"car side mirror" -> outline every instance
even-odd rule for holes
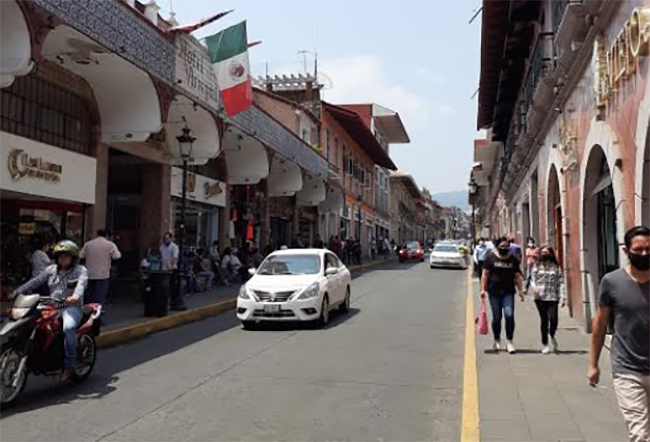
[[[334,267],[330,267],[326,269],[325,274],[327,276],[335,275],[338,273],[338,269]]]
[[[254,268],[250,268],[249,267],[248,272],[250,276],[254,276],[256,272],[256,269]]]

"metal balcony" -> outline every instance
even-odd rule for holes
[[[586,36],[588,28],[585,18],[587,10],[584,6],[584,0],[555,0],[553,3],[553,30],[555,37],[555,44],[559,66],[564,69],[568,69],[577,55],[578,51]]]
[[[541,120],[551,106],[553,99],[553,92],[554,80],[553,73],[555,69],[554,47],[552,39],[553,33],[541,33],[538,38],[532,55],[529,68],[526,79],[524,83],[522,100],[524,104],[523,111],[526,115],[526,133],[537,130],[541,123]]]

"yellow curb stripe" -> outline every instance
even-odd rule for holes
[[[182,312],[174,313],[168,316],[152,320],[104,333],[99,336],[97,340],[98,347],[107,347],[117,345],[131,340],[136,339],[161,331],[179,326],[187,323],[199,321],[206,318],[217,315],[225,311],[234,309],[236,306],[236,298],[233,299],[202,307]]]
[[[463,392],[461,433],[460,442],[480,442],[479,417],[478,385],[475,331],[474,300],[472,272],[468,270],[467,289],[466,319],[463,385]]]

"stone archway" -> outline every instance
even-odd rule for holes
[[[119,142],[144,142],[153,134],[158,132],[164,127],[159,96],[153,81],[147,73],[116,54],[111,52],[86,36],[66,25],[59,25],[47,34],[42,49],[42,57],[83,78],[92,86],[101,118],[102,141],[109,144]]]
[[[619,156],[616,148],[613,133],[606,124],[594,121],[587,142],[587,148],[581,163],[580,190],[581,208],[580,206],[581,271],[583,275],[583,287],[586,294],[585,317],[587,321],[587,329],[591,327],[590,323],[597,306],[596,298],[600,280],[604,274],[618,267],[623,260],[623,252],[620,246],[624,236],[626,209],[627,202],[622,196],[622,177],[617,165]]]
[[[564,240],[563,236],[565,231],[564,220],[565,211],[562,202],[562,192],[560,186],[560,180],[557,169],[553,163],[550,168],[548,175],[548,181],[546,195],[547,201],[546,205],[547,233],[547,241],[556,251],[558,257],[563,267],[565,262],[564,247]]]
[[[644,144],[637,144],[636,170],[635,179],[635,223],[638,225],[650,226],[650,139],[646,136]],[[650,131],[650,122],[646,122],[646,133]]]
[[[29,29],[26,19],[18,4],[15,0],[4,0],[0,2],[0,89],[11,85],[16,77],[26,75],[32,69],[33,65],[31,58],[31,41]]]

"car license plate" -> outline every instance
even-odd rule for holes
[[[278,313],[280,310],[280,305],[278,304],[268,304],[264,306],[264,311],[267,313]]]

